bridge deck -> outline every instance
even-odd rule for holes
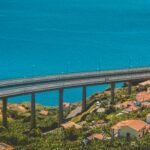
[[[0,98],[7,97],[9,97],[21,95],[28,94],[36,92],[41,92],[45,91],[56,90],[62,88],[71,88],[76,87],[87,86],[103,84],[115,82],[122,82],[134,80],[149,79],[150,77],[150,73],[133,73],[135,74],[131,74],[108,76],[97,77],[88,79],[84,79],[72,80],[61,82],[42,84],[30,86],[14,88],[10,89],[5,89],[0,91]]]
[[[130,74],[135,73],[145,73],[149,72],[150,74],[150,67],[144,67],[142,68],[134,68],[128,69],[116,70],[102,71],[88,72],[76,73],[60,75],[46,76],[40,76],[36,77],[24,78],[9,80],[1,80],[0,83],[0,88],[8,88],[16,86],[22,86],[32,84],[46,83],[51,82],[57,82],[70,80],[74,80],[74,79],[78,80],[82,79],[93,78],[105,76],[116,75]]]

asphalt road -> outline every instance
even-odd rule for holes
[[[116,70],[102,71],[88,72],[74,73],[61,75],[57,75],[41,76],[36,77],[24,78],[8,80],[1,80],[0,83],[0,88],[8,88],[18,86],[23,86],[28,85],[48,83],[55,82],[59,82],[71,80],[80,80],[93,78],[100,77],[108,76],[112,75],[112,76],[116,75],[120,75],[140,73],[150,73],[150,67],[145,67],[143,68],[134,68],[128,69]]]
[[[0,91],[0,98],[7,97],[11,97],[15,96],[28,94],[32,93],[48,91],[61,89],[62,88],[70,88],[86,86],[98,85],[103,84],[115,82],[123,82],[133,80],[139,80],[150,79],[150,73],[136,73],[132,74],[128,73],[130,74],[117,75],[103,76],[93,78],[85,79],[71,80],[62,82],[58,82],[43,84],[29,86],[13,88],[9,89],[4,89]]]

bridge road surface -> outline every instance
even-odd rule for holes
[[[75,73],[60,75],[56,75],[42,76],[34,77],[24,78],[8,80],[1,80],[0,83],[0,89],[5,88],[9,88],[17,86],[23,86],[27,85],[47,83],[54,82],[62,82],[70,80],[79,80],[91,78],[101,77],[108,76],[113,75],[111,76],[118,75],[132,74],[137,73],[150,73],[150,67],[145,67],[141,68],[134,68],[118,70],[109,70],[103,71],[87,72]]]
[[[80,87],[87,86],[92,86],[96,85],[112,83],[123,82],[129,81],[142,80],[150,79],[150,73],[136,73],[138,74],[120,75],[112,75],[104,77],[98,77],[87,79],[81,79],[70,81],[72,80],[62,82],[60,83],[51,83],[35,85],[23,87],[12,88],[10,89],[4,89],[0,91],[0,98],[9,97],[17,96],[22,95],[35,93],[47,91],[63,89],[70,88]]]
[[[59,92],[59,127],[63,121],[63,90],[67,88],[83,87],[82,96],[82,110],[83,112],[86,107],[86,86],[98,85],[103,84],[110,83],[111,85],[111,101],[113,105],[114,101],[114,91],[115,87],[114,84],[118,82],[123,82],[127,81],[130,82],[139,80],[150,79],[150,72],[146,70],[144,71],[146,72],[132,72],[121,74],[116,75],[115,73],[114,75],[110,74],[110,75],[87,78],[82,78],[74,80],[75,79],[58,82],[53,82],[45,84],[30,85],[30,86],[19,87],[7,89],[4,89],[0,90],[0,98],[1,98],[3,102],[2,117],[3,118],[2,121],[3,126],[7,128],[8,127],[7,116],[7,98],[15,96],[23,95],[27,94],[31,94],[32,95],[31,104],[31,129],[35,128],[36,126],[35,100],[35,93],[41,92],[54,90],[58,90]]]

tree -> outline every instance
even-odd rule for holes
[[[79,129],[76,129],[74,126],[70,128],[64,130],[64,139],[71,140],[75,140],[79,137],[80,133],[81,133]]]

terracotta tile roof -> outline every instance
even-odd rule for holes
[[[150,102],[146,102],[142,103],[142,106],[148,108],[150,108]]]
[[[65,129],[71,128],[74,127],[77,129],[81,129],[83,127],[73,122],[66,122],[68,123],[61,124],[61,127]]]
[[[65,102],[64,102],[63,105],[64,107],[68,107],[72,104]]]
[[[150,129],[150,124],[147,124],[146,129],[148,132]]]
[[[49,112],[46,110],[41,110],[40,113],[40,115],[47,116]]]
[[[122,121],[112,126],[111,128],[117,130],[115,129],[120,129],[121,126],[126,125],[127,121]]]
[[[27,111],[27,109],[20,104],[9,104],[9,106],[8,107],[13,110],[15,110],[21,113],[26,113]]]
[[[142,82],[138,85],[141,85],[143,86],[150,85],[150,80],[144,82]]]
[[[142,92],[141,92],[136,95],[136,100],[140,101],[141,102],[150,101],[150,93],[148,92],[144,92],[146,91]]]
[[[126,108],[130,106],[133,106],[134,104],[134,102],[132,101],[127,101],[125,102],[124,102],[120,104],[118,104],[122,107]]]
[[[139,109],[139,107],[132,105],[134,106],[130,106],[126,109],[123,111],[130,112],[135,111]]]
[[[120,122],[113,126],[112,125],[112,129],[119,129],[124,126],[127,126],[134,129],[134,130],[138,131],[147,127],[148,124],[141,120],[128,120]]]
[[[15,149],[11,146],[4,143],[0,143],[0,150],[13,150]]]
[[[102,140],[106,137],[102,134],[94,133],[96,134],[93,134],[87,138],[90,140],[95,140],[93,139]]]

